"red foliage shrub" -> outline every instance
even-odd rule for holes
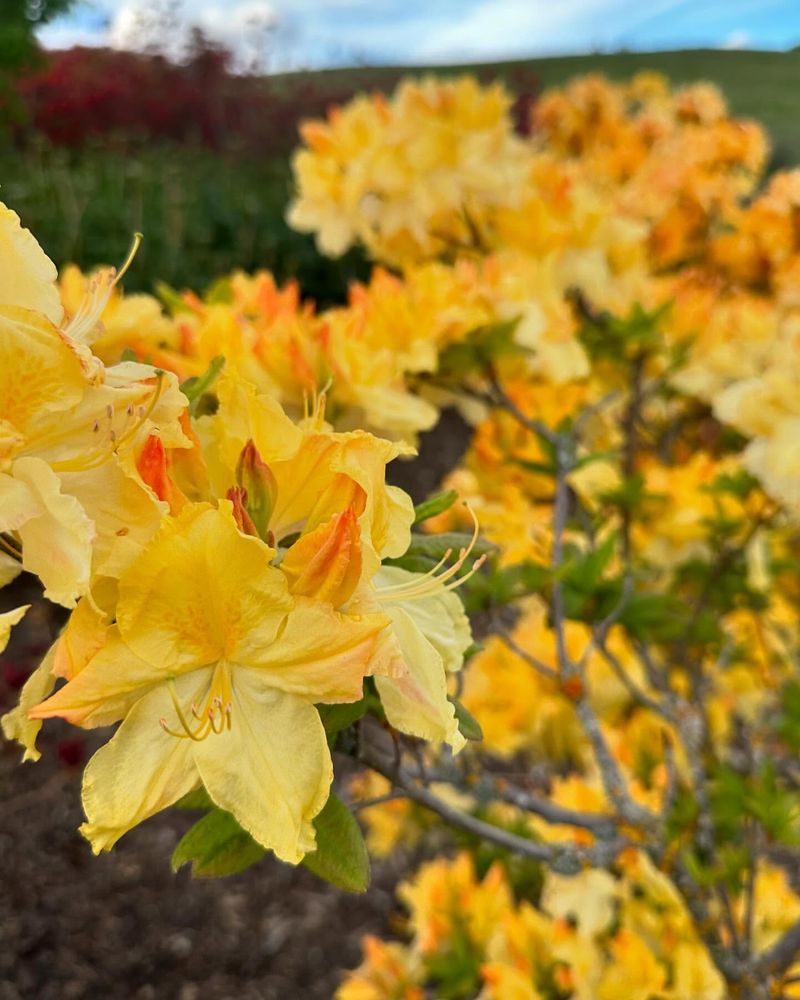
[[[45,66],[20,81],[19,90],[28,114],[27,128],[45,136],[53,144],[77,147],[96,140],[132,143],[159,140],[260,154],[282,153],[296,144],[299,121],[325,115],[330,106],[348,101],[358,91],[393,89],[403,70],[377,70],[368,78],[361,72],[351,86],[335,87],[310,75],[289,80],[231,73],[229,53],[200,39],[190,60],[178,65],[159,55],[145,55],[99,48],[75,48],[50,54]],[[510,81],[519,94],[514,111],[519,132],[527,133],[530,107],[537,88],[535,75],[524,69],[514,70]]]

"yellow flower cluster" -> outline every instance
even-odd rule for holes
[[[499,210],[517,210],[528,164],[526,145],[514,135],[509,116],[511,98],[499,83],[483,88],[471,77],[446,82],[433,78],[403,81],[392,98],[362,96],[332,111],[327,122],[306,122],[301,131],[308,148],[295,153],[294,164],[300,194],[289,210],[288,221],[297,230],[315,232],[321,253],[336,257],[358,241],[376,258],[395,265],[422,258],[436,258],[454,245],[472,243],[473,231],[488,228]]]
[[[665,79],[653,73],[642,73],[626,83],[613,83],[598,75],[575,79],[561,90],[545,93],[534,109],[538,143],[574,164],[613,200],[621,211],[648,222],[648,248],[653,268],[680,265],[703,251],[717,221],[729,218],[741,199],[752,192],[765,165],[768,149],[764,130],[756,123],[730,119],[722,94],[710,84],[694,84],[671,91]]]
[[[83,780],[84,833],[96,851],[108,849],[129,829],[199,787],[261,845],[294,864],[316,848],[313,821],[329,798],[333,765],[318,705],[359,702],[371,676],[388,722],[404,733],[460,748],[464,742],[447,692],[446,675],[459,669],[472,636],[463,608],[449,584],[468,556],[425,576],[381,562],[405,554],[415,513],[408,495],[385,483],[386,464],[408,449],[360,430],[334,431],[325,419],[323,396],[296,421],[234,366],[215,383],[212,411],[196,417],[175,375],[146,363],[128,361],[107,367],[91,345],[113,355],[142,319],[151,319],[170,352],[169,327],[147,299],[119,299],[114,269],[99,272],[86,284],[72,271],[63,282],[65,295],[83,296],[65,319],[53,265],[14,213],[0,205],[0,538],[3,585],[24,568],[40,577],[47,596],[73,610],[64,629],[22,691],[20,705],[2,719],[4,733],[37,759],[36,738],[43,719],[59,717],[85,729],[120,723],[113,736],[90,760]],[[277,324],[299,320],[291,292],[241,279],[238,291],[243,309],[261,295]],[[18,608],[0,619],[1,647],[26,609]],[[198,306],[199,322],[224,326],[228,315],[209,317]]]
[[[629,851],[621,859],[619,876],[589,869],[574,877],[546,874],[536,905],[515,899],[513,888],[503,868],[496,862],[481,879],[467,853],[426,863],[397,893],[408,914],[408,944],[389,944],[370,937],[364,942],[364,963],[348,975],[336,994],[337,1000],[414,1000],[438,989],[447,996],[478,996],[483,1000],[551,1000],[566,996],[584,1000],[725,1000],[725,986],[693,929],[691,919],[671,884],[641,852]],[[768,945],[798,918],[800,903],[780,869],[765,865],[758,873],[760,903],[753,916],[755,935],[760,945]]]

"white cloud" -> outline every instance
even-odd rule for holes
[[[137,51],[157,50],[173,58],[180,58],[187,53],[191,28],[199,28],[211,39],[232,51],[239,67],[265,69],[269,61],[272,37],[281,24],[280,14],[274,5],[266,0],[247,0],[235,4],[215,2],[179,6],[169,3],[152,3],[145,0],[126,0],[113,15],[107,35],[108,44],[115,48]]]
[[[628,0],[484,0],[458,20],[454,20],[426,38],[415,51],[414,58],[421,60],[468,60],[551,52],[567,52],[614,45],[647,22],[689,5],[692,0],[655,0],[635,11]]]
[[[730,50],[745,49],[751,44],[751,38],[748,32],[740,29],[732,32],[725,38],[721,45],[721,48]]]

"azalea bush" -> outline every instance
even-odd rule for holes
[[[731,119],[720,93],[705,83],[675,90],[648,73],[618,85],[592,76],[541,97],[527,129],[515,128],[508,92],[470,79],[404,81],[392,96],[363,96],[304,127],[288,220],[333,257],[360,245],[375,264],[342,305],[322,308],[268,272],[225,275],[203,294],[161,285],[156,296],[122,294],[125,271],[55,269],[12,211],[4,210],[0,285],[0,474],[3,583],[25,568],[71,615],[2,728],[34,760],[40,724],[53,716],[85,728],[118,726],[85,769],[83,833],[99,853],[157,811],[173,806],[202,812],[171,859],[203,876],[243,871],[269,851],[351,891],[367,887],[369,857],[405,848],[437,854],[398,890],[408,915],[397,942],[366,939],[364,963],[342,982],[339,998],[718,999],[797,996],[800,977],[798,575],[796,552],[800,490],[797,336],[800,179],[793,171],[762,178],[769,145],[758,124]],[[388,463],[407,461],[447,407],[457,407],[472,431],[468,449],[436,495],[417,505],[385,480]],[[3,617],[5,641],[24,607]]]

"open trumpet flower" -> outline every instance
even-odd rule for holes
[[[270,564],[276,553],[261,540],[238,531],[230,502],[221,501],[219,507],[194,503],[166,522],[120,584],[115,626],[109,628],[105,644],[66,685],[28,714],[36,720],[57,715],[86,728],[124,720],[110,742],[95,754],[86,769],[82,796],[87,819],[82,830],[97,852],[111,847],[123,833],[202,783],[217,806],[232,812],[244,829],[284,860],[297,863],[315,845],[312,821],[327,800],[333,772],[325,734],[315,703],[357,701],[380,632],[389,620],[382,614],[350,616],[336,612],[327,604],[290,594],[285,574]]]

